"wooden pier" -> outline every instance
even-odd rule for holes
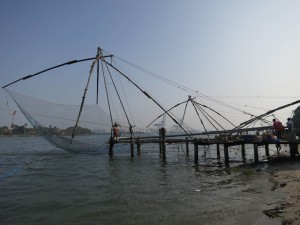
[[[224,163],[227,168],[230,164],[230,159],[229,148],[233,146],[240,146],[243,160],[244,162],[246,158],[246,152],[245,145],[253,145],[254,162],[257,163],[259,162],[259,154],[258,147],[264,146],[265,150],[265,155],[268,159],[270,156],[270,145],[273,145],[277,147],[284,145],[289,147],[289,157],[294,159],[298,153],[299,155],[298,149],[299,143],[300,145],[300,140],[294,138],[293,140],[223,140],[204,138],[192,138],[188,137],[180,138],[175,138],[171,136],[166,136],[166,132],[164,128],[159,130],[159,136],[139,137],[136,138],[120,139],[116,141],[114,140],[109,141],[109,153],[112,157],[113,153],[113,148],[115,144],[124,144],[128,143],[131,147],[131,157],[134,157],[134,145],[138,146],[137,147],[137,154],[139,155],[141,151],[141,145],[146,144],[159,144],[159,154],[161,158],[165,161],[167,157],[166,154],[166,144],[185,144],[186,148],[186,154],[189,155],[190,150],[190,146],[193,146],[194,154],[194,163],[198,165],[199,159],[199,146],[207,146],[216,145],[216,154],[219,161],[221,160],[220,146],[223,146]]]

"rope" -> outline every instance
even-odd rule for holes
[[[80,109],[79,111],[77,120],[75,125],[73,131],[70,142],[71,145],[73,140],[73,139],[75,135],[75,134],[78,124],[82,111],[85,100],[86,95],[89,85],[92,74],[94,67],[95,63],[99,60],[100,56],[99,51],[99,47],[98,49],[97,56],[96,56],[94,61],[93,62],[91,66],[89,75],[88,80],[86,86],[85,90],[84,88],[84,93],[83,95],[81,104]]]
[[[202,125],[205,131],[206,133],[207,131],[207,130],[205,126],[201,117],[200,116],[198,111],[192,101],[192,104],[197,114],[198,118],[199,118]]]
[[[206,118],[210,123],[211,125],[215,127],[216,130],[218,130],[214,125],[211,120],[212,120],[220,127],[224,130],[226,129],[220,125],[213,117],[202,108],[200,104],[197,104],[195,103],[196,106],[200,111]],[[209,117],[210,119],[207,118]]]
[[[133,133],[132,128],[133,127],[132,124],[131,124],[126,111],[121,98],[118,91],[114,81],[114,79],[113,79],[107,64],[105,64],[110,77],[112,82],[117,95],[121,105],[124,113],[126,117],[127,121],[129,125],[129,130],[132,138]]]
[[[169,111],[177,107],[182,104],[187,102],[188,101],[190,100],[186,100],[186,101],[179,103],[175,105],[166,111],[169,112],[171,112]],[[166,112],[163,113],[156,118],[149,124],[145,127],[147,128],[158,119],[162,116],[166,114]]]
[[[117,76],[117,80],[119,83],[122,89],[123,95],[125,99],[126,104],[130,114],[131,119],[133,122],[134,125],[135,123],[133,116],[133,115],[129,106],[129,103],[126,95],[124,89],[123,85],[121,81],[120,76]]]
[[[170,115],[170,113],[166,111],[162,105],[160,104],[144,90],[142,89],[134,82],[125,74],[122,72],[117,68],[110,63],[109,63],[103,58],[100,59],[107,64],[122,75],[123,76],[129,81],[138,89],[145,95],[150,99],[159,107],[172,119],[175,123],[179,125],[182,130],[191,138],[189,134],[178,122],[174,117]]]
[[[107,84],[104,70],[103,61],[101,60],[102,73],[103,75],[104,82],[106,94],[108,104],[110,116],[111,122],[111,129],[113,126],[113,121],[111,109],[111,106],[109,98]],[[111,140],[113,137],[112,128],[111,131]],[[102,55],[102,52],[99,53]]]
[[[115,56],[115,58],[119,59],[119,60],[140,70],[147,74],[160,80],[170,85],[174,86],[179,89],[183,90],[198,97],[202,97],[208,100],[219,104],[232,109],[236,111],[242,112],[243,114],[252,115],[251,113],[245,111],[235,107],[228,104],[215,99],[197,91],[189,88],[185,86],[170,80],[162,76],[143,68],[125,60],[119,57]]]
[[[228,122],[235,127],[235,125],[225,117],[218,112],[211,108],[205,105],[203,105],[195,101],[194,100],[195,104],[200,105],[208,109],[209,109],[215,113],[220,116]]]

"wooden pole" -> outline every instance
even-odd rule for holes
[[[109,155],[112,156],[113,156],[113,151],[114,141],[111,137],[109,144]]]
[[[220,160],[221,157],[220,156],[220,144],[217,144],[217,158],[219,162]]]
[[[254,149],[254,157],[255,163],[258,163],[259,162],[258,151],[258,145],[256,144],[253,145]]]
[[[270,156],[269,151],[269,144],[265,144],[265,153],[268,158]]]
[[[160,158],[162,155],[162,131],[163,130],[159,129],[159,152],[160,150],[159,154],[160,152]]]
[[[228,150],[229,146],[228,144],[224,144],[224,150],[225,164],[226,167],[229,167],[229,154]]]
[[[186,137],[186,155],[189,155],[189,144],[188,137]]]
[[[164,127],[162,128],[161,129],[162,146],[162,153],[163,161],[167,160],[166,159],[166,152],[165,143],[165,139],[166,131]]]
[[[242,159],[245,163],[246,159],[245,146],[244,142],[242,145]]]
[[[131,157],[134,157],[134,146],[133,139],[134,138],[130,137],[130,141],[131,151]]]
[[[140,155],[141,153],[141,144],[139,138],[137,140],[137,155]]]
[[[194,140],[194,164],[198,164],[198,145],[196,137]]]
[[[296,150],[298,149],[298,144],[296,144],[292,143],[294,144],[289,144],[290,152],[290,156],[291,158],[295,158],[296,154]]]

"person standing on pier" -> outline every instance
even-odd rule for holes
[[[113,138],[114,140],[118,140],[119,132],[119,126],[121,125],[119,125],[115,122],[113,126]]]
[[[275,132],[276,137],[277,135],[277,139],[282,139],[282,132],[284,131],[284,127],[280,121],[275,119],[273,119],[273,129]]]
[[[282,139],[282,133],[284,130],[285,129],[281,122],[279,120],[273,119],[273,129],[275,132],[276,137],[277,135],[277,139]],[[278,155],[279,153],[280,149],[281,151],[281,147],[280,143],[276,143],[277,153]]]

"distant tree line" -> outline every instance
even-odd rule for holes
[[[27,128],[27,124],[25,122],[25,124],[21,126],[13,124],[12,123],[11,127],[5,126],[0,127],[0,135],[23,135],[30,131],[31,133],[33,130],[33,128]]]
[[[27,124],[25,122],[25,124],[21,126],[13,124],[12,123],[11,127],[5,126],[0,127],[0,135],[38,135],[38,132],[33,128],[27,128]],[[38,128],[40,129],[42,133],[51,135],[70,136],[72,135],[74,128],[75,127],[70,127],[66,129],[60,129],[54,126],[53,128],[51,125],[48,127]],[[76,135],[91,135],[93,132],[87,128],[77,127],[76,130]]]

